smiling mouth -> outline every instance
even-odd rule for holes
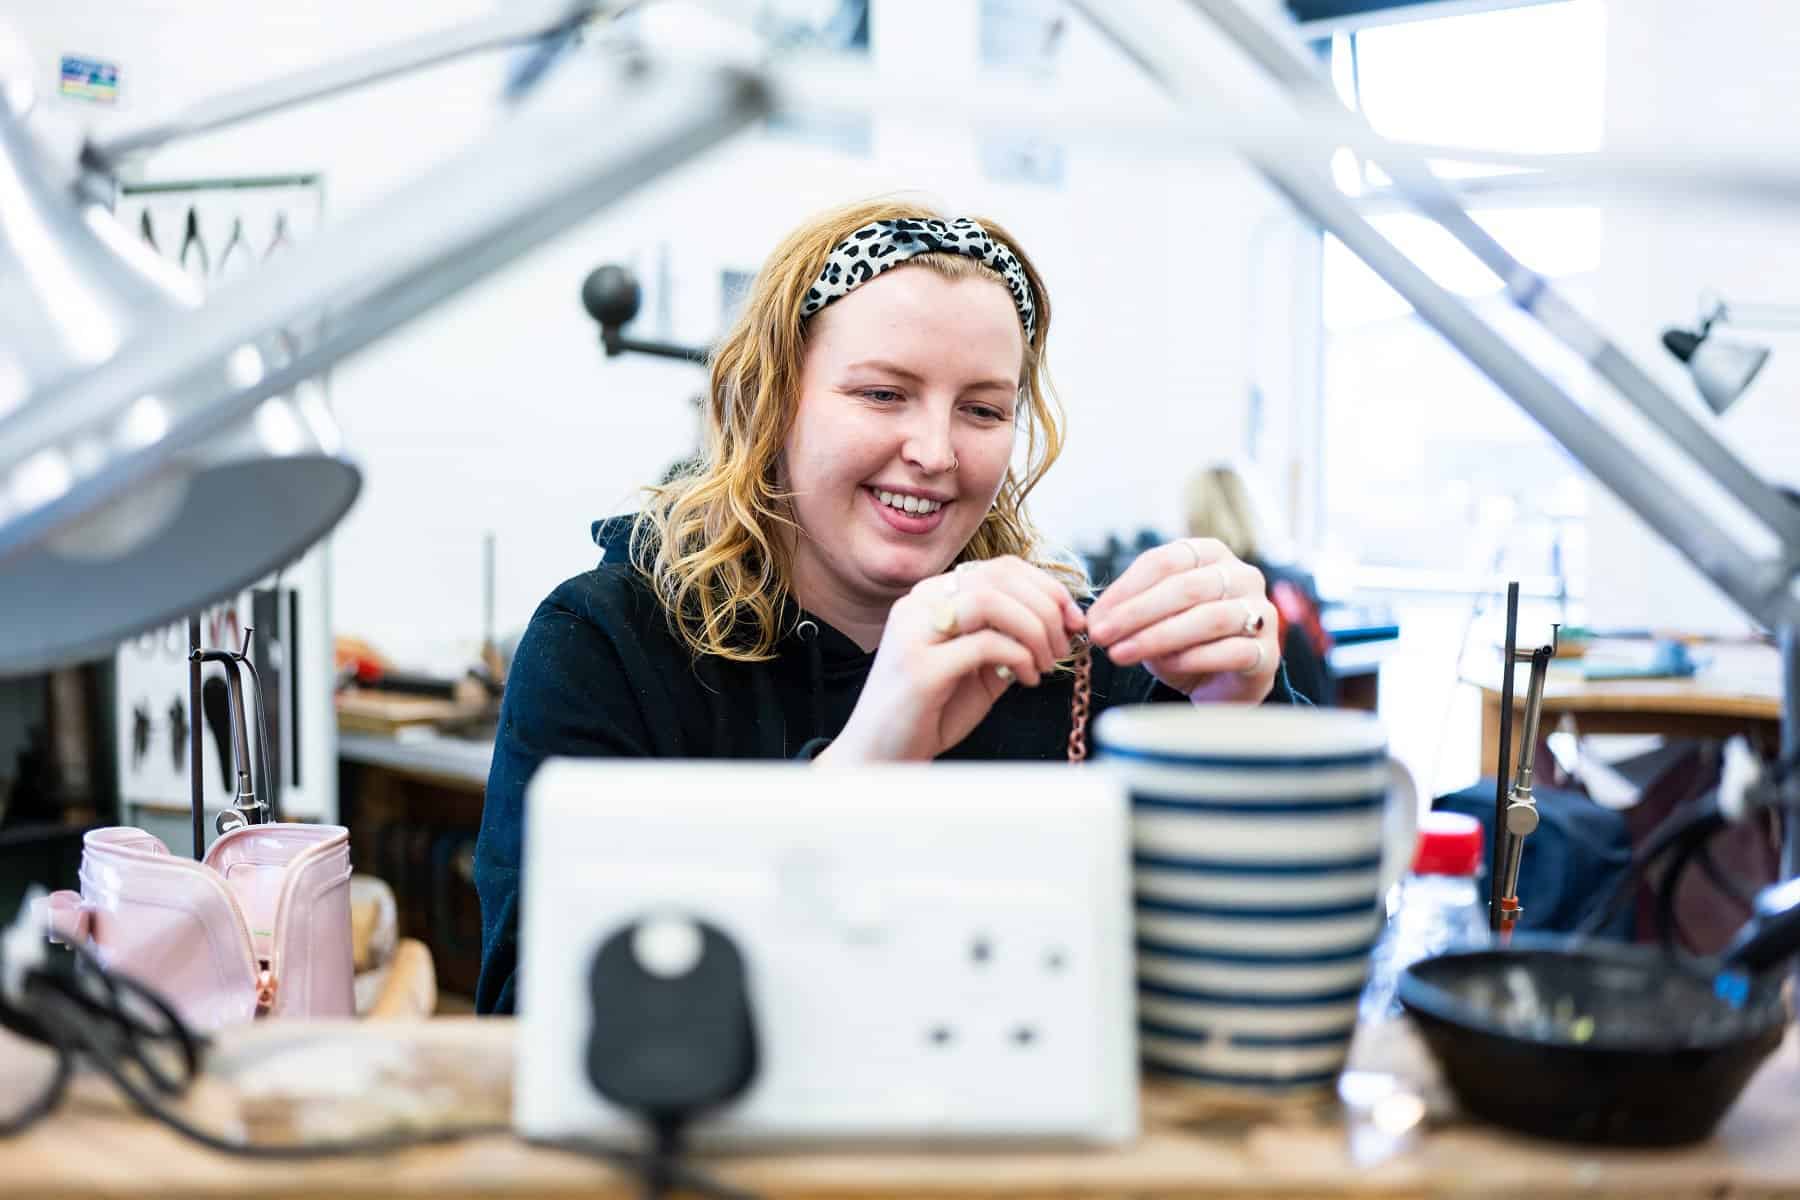
[[[907,515],[922,516],[937,512],[943,508],[945,501],[931,500],[875,488],[868,488],[872,495],[882,504],[896,511]]]

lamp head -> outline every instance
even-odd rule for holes
[[[1661,339],[1666,349],[1687,366],[1703,399],[1716,414],[1722,414],[1748,389],[1771,353],[1766,347],[1721,339],[1713,334],[1712,326],[1725,318],[1725,308],[1720,304],[1703,321],[1698,331],[1676,328],[1665,329]]]
[[[243,346],[162,394],[106,396],[104,404],[61,403],[64,386],[115,356],[128,339],[200,305],[193,284],[123,228],[103,206],[78,197],[52,152],[10,104],[0,102],[0,612],[0,675],[40,670],[102,655],[133,634],[178,619],[234,592],[296,558],[343,515],[360,488],[360,474],[340,453],[337,429],[318,394],[266,399],[249,416],[214,429],[204,439],[182,435],[184,419],[218,395],[261,377],[284,352],[276,343]]]

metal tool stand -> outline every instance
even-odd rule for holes
[[[240,670],[248,661],[248,652],[254,630],[246,626],[243,646],[237,651],[208,650],[200,645],[200,617],[196,614],[188,619],[189,721],[189,765],[194,860],[203,862],[205,851],[204,818],[203,743],[200,732],[205,722],[202,706],[202,665],[215,661],[225,666],[232,693],[233,755],[238,785],[234,801],[218,818],[218,832],[222,834],[243,825],[267,823],[276,817],[271,807],[260,800],[251,782],[254,769],[249,748]],[[259,745],[266,758],[268,734],[260,684],[254,689],[259,715]],[[267,769],[261,773],[264,790],[272,786]]]
[[[1509,678],[1518,662],[1530,662],[1531,671],[1526,694],[1516,774],[1495,822],[1495,846],[1498,871],[1493,881],[1490,923],[1502,943],[1508,941],[1523,911],[1517,891],[1525,838],[1537,828],[1540,821],[1532,791],[1535,755],[1548,665],[1556,650],[1555,626],[1551,644],[1527,652],[1517,651],[1515,630],[1508,629],[1508,652],[1505,669]],[[1503,787],[1508,763],[1503,748],[1499,769]]]

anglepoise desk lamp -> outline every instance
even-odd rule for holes
[[[1731,325],[1743,328],[1800,329],[1800,306],[1734,304],[1715,297],[1703,297],[1703,312],[1695,329],[1669,328],[1660,337],[1664,347],[1687,367],[1699,392],[1714,413],[1722,415],[1751,386],[1771,354],[1768,347],[1726,339],[1713,333],[1716,326]]]
[[[636,317],[641,305],[641,288],[634,274],[623,266],[608,264],[594,269],[584,280],[581,290],[581,300],[584,308],[600,327],[601,341],[608,358],[629,352],[639,353],[702,365],[706,364],[709,351],[705,348],[633,337],[623,333],[623,327]]]
[[[0,623],[0,673],[26,672],[101,654],[136,632],[182,618],[292,560],[339,521],[361,487],[329,414],[295,387],[623,193],[723,138],[765,110],[765,90],[741,70],[652,66],[626,57],[605,62],[583,109],[533,107],[521,93],[501,130],[377,204],[324,231],[305,255],[289,255],[219,287],[202,309],[183,277],[149,254],[105,209],[116,162],[170,141],[479,50],[535,40],[527,65],[543,61],[543,44],[568,39],[603,4],[559,2],[507,5],[496,17],[250,89],[83,148],[75,164],[33,134],[29,85],[8,80],[0,107],[0,445],[0,580],[7,619]],[[323,317],[323,333],[297,356],[283,357],[274,333]],[[608,111],[609,133],[595,136],[594,109]]]

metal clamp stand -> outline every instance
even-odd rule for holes
[[[1522,910],[1516,891],[1525,837],[1537,829],[1539,818],[1532,792],[1535,748],[1538,738],[1544,687],[1548,664],[1555,654],[1559,627],[1554,625],[1552,643],[1527,652],[1514,649],[1505,669],[1510,673],[1515,662],[1530,661],[1531,673],[1527,689],[1517,771],[1496,827],[1501,871],[1495,881],[1496,905],[1495,928],[1502,942],[1509,939]],[[1505,778],[1503,758],[1501,779]]]

